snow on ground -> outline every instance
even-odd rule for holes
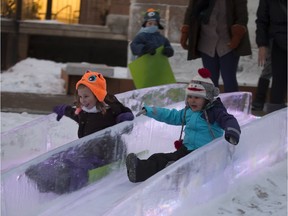
[[[60,78],[61,72],[61,68],[67,64],[58,63],[52,62],[54,61],[36,59],[28,58],[19,62],[9,69],[1,74],[1,91],[6,92],[21,92],[54,94],[65,94],[64,84],[64,80]]]
[[[27,112],[19,113],[11,113],[1,112],[1,132],[7,131],[12,129],[19,125],[21,125],[31,121],[32,120],[42,116],[43,115],[38,115],[26,113]]]
[[[260,216],[267,216],[271,215],[280,216],[286,216],[287,215],[287,160],[284,160],[270,167],[266,167],[247,176],[238,179],[236,184],[233,184],[228,193],[222,195],[207,203],[200,205],[193,209],[193,214],[198,215],[213,216],[218,215],[237,216],[235,215]],[[178,215],[185,216],[190,216],[188,208],[181,210]]]

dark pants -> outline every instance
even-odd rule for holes
[[[279,47],[277,43],[274,42],[272,46],[271,56],[272,64],[272,78],[273,76],[271,89],[270,102],[272,104],[285,104],[287,93],[287,49]]]
[[[239,60],[240,57],[233,51],[232,51],[221,57],[220,58],[216,52],[215,57],[211,57],[203,53],[201,53],[202,62],[204,67],[210,70],[212,76],[211,78],[215,86],[218,87],[219,85],[220,72],[224,85],[224,92],[237,92],[238,90],[238,86],[236,74]]]
[[[176,151],[172,153],[158,153],[151,155],[148,159],[144,160],[139,160],[137,164],[136,173],[137,182],[144,181],[150,177],[166,167],[169,162],[173,162],[176,161],[193,151],[186,150],[188,149],[184,146],[181,147],[181,148]]]

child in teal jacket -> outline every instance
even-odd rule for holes
[[[214,139],[223,136],[225,133],[225,139],[230,143],[236,145],[238,144],[241,131],[237,119],[232,115],[227,113],[227,111],[220,99],[221,98],[214,99],[219,93],[219,89],[215,87],[211,79],[210,80],[211,73],[205,68],[203,68],[198,71],[199,75],[193,78],[186,89],[186,106],[181,110],[145,106],[139,114],[144,114],[149,117],[153,118],[158,121],[173,125],[183,125],[185,134],[183,141],[179,142],[175,142],[176,151],[171,153],[158,153],[151,156],[146,160],[140,160],[134,153],[130,153],[126,158],[126,162],[128,177],[131,182],[140,182],[145,180],[166,167],[168,163],[173,162],[185,156],[196,149],[206,145]]]

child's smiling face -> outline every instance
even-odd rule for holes
[[[95,96],[89,88],[83,85],[79,86],[78,90],[78,94],[79,100],[82,106],[86,107],[88,109],[92,109],[95,105],[96,107],[96,104],[97,100]]]
[[[204,98],[200,97],[192,96],[188,95],[187,98],[187,103],[192,110],[195,111],[201,111],[203,109],[206,102],[206,100]]]

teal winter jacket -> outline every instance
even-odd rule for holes
[[[183,118],[185,127],[184,131],[185,135],[184,136],[183,143],[188,150],[194,150],[205,145],[210,142],[215,138],[222,137],[225,131],[225,137],[228,141],[231,136],[238,142],[241,131],[236,118],[232,115],[227,113],[226,109],[218,97],[206,110],[207,114],[209,120],[209,126],[204,114],[204,111],[200,111],[194,112],[188,107],[184,119],[185,108],[180,110],[163,108],[157,107],[153,107],[145,106],[147,116],[161,122],[164,122],[171,125],[182,125]],[[208,125],[214,133],[212,135]]]

